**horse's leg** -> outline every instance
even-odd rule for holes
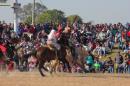
[[[70,72],[71,72],[71,68],[69,63],[64,56],[63,58],[62,56],[61,61],[62,61],[64,66],[63,65],[63,70],[67,69],[66,68],[66,65],[68,70]]]
[[[71,68],[69,62],[65,59],[66,64],[69,72],[71,73]]]
[[[65,71],[65,62],[63,58],[60,58],[60,60],[63,64],[63,71]]]
[[[25,67],[26,71],[29,71],[28,63],[28,59],[30,55],[26,55],[25,60]]]
[[[80,60],[81,62],[76,61],[76,63],[86,74],[87,70],[85,68],[84,62]]]
[[[51,68],[50,71],[51,76],[53,72],[54,72],[56,64],[54,64],[56,63],[52,61],[50,65]]]
[[[18,62],[20,63],[18,65],[18,69],[19,71],[22,64],[21,58],[18,58]]]
[[[66,57],[67,53],[66,49],[65,51],[64,49],[61,53],[60,51],[60,56],[59,60],[63,63],[63,71],[65,71],[67,65],[67,67],[68,71],[71,72],[71,68],[69,63]]]
[[[19,61],[19,65],[22,66],[23,66],[24,61],[22,56],[21,58],[20,56]]]
[[[45,67],[43,65],[43,69],[48,72],[49,70]]]
[[[25,61],[25,67],[26,71],[29,71],[28,60],[27,58]]]
[[[56,60],[52,61],[52,62],[51,66],[52,64],[50,74],[54,73],[52,72],[56,73],[56,70],[58,69],[56,69],[60,62],[57,58]]]
[[[21,66],[23,71],[25,71],[25,66],[26,60],[25,59],[26,55],[23,55],[21,58],[21,62],[20,66]]]
[[[42,71],[43,66],[44,62],[40,61],[39,63],[39,67],[38,68],[41,75],[42,76],[44,77],[45,76]]]

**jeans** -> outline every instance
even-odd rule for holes
[[[123,72],[126,73],[128,72],[128,68],[129,67],[125,66],[122,68],[124,69]]]
[[[130,75],[130,63],[128,66],[128,72]]]
[[[105,49],[102,49],[99,51],[101,56],[106,55],[106,53]]]
[[[113,48],[115,44],[115,43],[111,41],[109,44],[109,48],[112,49],[113,49]]]
[[[116,73],[123,73],[124,68],[123,67],[121,64],[116,64]]]
[[[109,66],[108,69],[108,73],[114,73],[114,67],[113,66]]]

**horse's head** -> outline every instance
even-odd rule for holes
[[[63,46],[69,46],[69,42],[70,34],[66,33],[62,33],[58,40],[58,43]]]
[[[19,58],[22,58],[24,55],[24,48],[21,47],[16,50],[16,51]]]

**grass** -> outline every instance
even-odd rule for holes
[[[114,48],[111,53],[106,55],[107,56],[101,56],[103,57],[99,59],[102,61],[104,61],[108,59],[108,57],[110,57],[114,60],[116,56],[116,55],[119,51],[124,58],[124,55],[123,51],[122,51],[118,49],[118,45],[115,45]]]

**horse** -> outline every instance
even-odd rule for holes
[[[21,48],[18,48],[16,51],[17,58],[16,56],[16,58],[18,62],[17,61],[18,64],[17,65],[19,69],[22,65],[23,67],[24,59],[24,50],[21,46]]]
[[[60,60],[63,64],[63,70],[67,69],[66,68],[66,64],[67,66],[67,68],[69,72],[71,72],[71,68],[74,60],[72,53],[74,51],[75,53],[74,49],[76,49],[72,46],[69,46],[69,40],[68,42],[69,38],[69,35],[65,33],[65,35],[63,32],[59,40],[58,39],[58,43],[59,43],[61,47],[60,50],[52,50],[47,46],[43,46],[39,47],[36,51],[36,56],[38,59],[39,64],[39,68],[38,68],[41,75],[44,76],[45,76],[42,71],[42,68],[47,71],[48,71],[48,69],[44,67],[44,64],[47,62],[51,62],[53,60],[57,60],[55,61],[60,62]],[[76,63],[77,64],[82,68],[85,73],[84,61],[83,63],[84,59],[83,57],[81,58],[80,58],[75,61]],[[82,50],[79,52],[83,52],[81,51],[85,52],[85,51],[82,47],[80,49]],[[66,55],[68,55],[67,51],[70,52],[69,56]]]
[[[67,56],[67,59],[71,65],[72,66],[76,66],[76,65],[80,67],[82,71],[82,72],[86,73],[87,72],[85,68],[85,58],[88,54],[88,50],[87,50],[82,46],[84,45],[81,45],[74,47],[74,50],[73,48],[71,52],[70,50]],[[72,53],[73,53],[73,54],[72,55]]]
[[[45,76],[42,71],[42,67],[45,71],[48,71],[48,69],[44,67],[44,66],[46,62],[50,62],[54,60],[56,60],[56,63],[55,61],[56,64],[55,63],[50,73],[54,72],[52,70],[55,70],[54,66],[55,68],[58,61],[58,64],[60,60],[62,62],[64,66],[63,69],[67,68],[65,66],[67,65],[69,72],[71,72],[71,69],[69,63],[66,58],[65,58],[67,54],[66,50],[64,46],[63,47],[62,45],[60,50],[53,50],[51,49],[47,46],[42,46],[38,48],[36,52],[36,56],[38,60],[39,64],[39,68],[38,66],[39,71],[42,76]]]
[[[28,71],[28,59],[30,55],[31,54],[25,54],[24,51],[25,53],[25,48],[21,47],[16,50],[17,55],[16,58],[18,61],[18,66],[20,71],[24,71],[24,70]]]
[[[69,63],[67,59],[66,58],[67,54],[67,50],[66,52],[68,44],[68,40],[65,39],[68,37],[64,37],[63,33],[59,38],[58,41],[59,46],[60,44],[60,50],[54,48],[52,49],[47,45],[48,46],[43,46],[39,47],[36,51],[36,56],[38,59],[39,64],[39,68],[38,68],[41,75],[44,76],[45,76],[43,73],[41,69],[43,68],[44,70],[48,71],[47,68],[44,67],[44,64],[47,62],[51,62],[52,60],[56,60],[56,62],[54,63],[58,64],[56,63],[61,61],[63,64],[63,68],[64,72],[66,69],[66,65],[69,72],[71,72],[71,68]],[[56,69],[54,67],[54,65],[52,69]],[[56,68],[56,65],[55,66]]]
[[[72,43],[75,41],[71,39],[73,39],[75,38],[71,38],[70,34],[71,35],[72,34],[66,33],[62,33],[60,39],[58,41],[59,44],[63,46],[61,48],[62,50],[60,51],[64,51],[60,53],[64,53],[63,52],[66,54],[59,56],[62,58],[60,60],[63,64],[63,71],[65,68],[65,64],[67,64],[68,69],[71,70],[72,73],[72,71],[71,68],[76,65],[78,65],[81,69],[82,67],[83,72],[87,72],[86,71],[84,64],[85,63],[84,58],[88,53],[86,49],[84,48],[82,44],[80,44],[77,46],[76,47],[76,43]]]

